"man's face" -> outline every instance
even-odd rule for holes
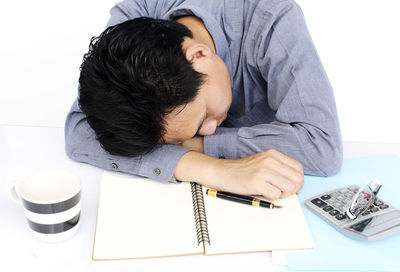
[[[232,94],[229,74],[226,66],[222,60],[216,55],[206,60],[193,64],[193,69],[206,75],[205,82],[200,88],[195,100],[184,106],[179,107],[165,117],[166,125],[166,132],[164,137],[165,143],[178,144],[197,135],[205,136],[214,134],[216,128],[225,120],[232,101]]]

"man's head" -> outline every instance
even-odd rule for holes
[[[185,26],[176,22],[146,18],[137,18],[106,29],[100,36],[92,39],[89,51],[85,56],[81,68],[79,105],[87,117],[87,121],[94,130],[99,141],[105,149],[112,154],[130,156],[136,156],[151,151],[158,143],[177,143],[192,137],[197,133],[207,135],[215,132],[211,127],[220,124],[231,103],[229,75],[223,62],[204,45],[193,40],[192,32]],[[222,77],[216,73],[221,70],[221,64],[225,67]],[[225,91],[219,89],[229,89],[229,94]],[[212,97],[221,97],[213,100]],[[214,105],[216,101],[220,105]]]

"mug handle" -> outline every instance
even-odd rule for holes
[[[10,184],[9,193],[11,198],[16,204],[21,205],[22,205],[22,202],[20,194],[19,195],[18,185],[20,182],[19,180],[15,180]]]

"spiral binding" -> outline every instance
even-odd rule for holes
[[[194,182],[191,182],[191,188],[193,205],[195,221],[196,228],[196,232],[198,245],[199,245],[206,242],[210,245],[210,240],[208,230],[207,220],[205,210],[204,199],[203,197],[202,186]]]

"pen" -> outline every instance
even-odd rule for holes
[[[274,204],[267,201],[265,201],[249,196],[245,196],[227,192],[220,191],[209,189],[207,189],[206,193],[207,195],[227,200],[259,207],[263,207],[272,209],[275,208],[282,208],[282,206],[279,206]]]

